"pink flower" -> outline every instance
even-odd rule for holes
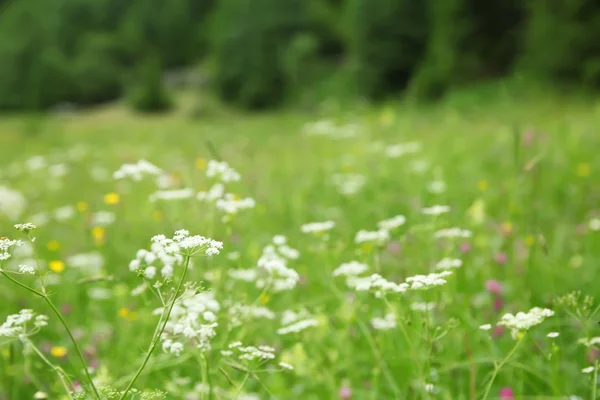
[[[514,400],[515,398],[513,390],[509,387],[504,387],[506,388],[501,389],[499,393],[499,398],[502,400]]]
[[[501,325],[497,325],[499,326],[495,326],[492,331],[492,336],[493,338],[497,338],[501,337],[504,333],[504,327]]]
[[[350,388],[346,386],[344,386],[340,388],[339,393],[339,399],[342,400],[350,400],[352,396],[352,392]]]
[[[469,253],[471,250],[471,244],[468,242],[464,242],[460,244],[460,251],[464,254]]]
[[[498,252],[494,257],[495,260],[498,264],[503,265],[507,262],[508,257],[506,253],[504,252]]]
[[[499,295],[502,293],[503,289],[503,285],[497,280],[488,280],[485,285],[488,292],[494,295]]]
[[[62,314],[66,315],[70,314],[72,310],[72,306],[68,303],[66,303],[61,305],[60,310]]]
[[[594,348],[591,348],[586,357],[588,361],[592,364],[596,362],[600,356],[600,352],[597,347],[592,347]]]
[[[495,312],[499,312],[502,309],[503,305],[503,301],[501,297],[497,296],[494,300],[493,307]]]

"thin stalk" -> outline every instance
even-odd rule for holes
[[[2,275],[19,286],[29,291],[35,295],[44,299],[58,318],[65,329],[76,351],[76,353],[83,366],[86,377],[97,399],[101,400],[101,397],[94,383],[82,353],[70,329],[59,310],[55,306],[47,295],[32,288],[14,279],[3,271],[1,271]]]
[[[119,399],[119,400],[123,400],[131,389],[146,366],[149,360],[159,341],[161,336],[165,329],[168,322],[176,301],[183,285],[184,280],[189,266],[190,258],[189,254],[186,258],[183,272],[177,287],[174,295],[163,323],[160,329],[157,334],[155,334],[150,345],[143,362],[142,363],[134,376]]]
[[[250,374],[250,371],[247,371],[245,375],[243,380],[238,388],[238,389],[234,398],[235,399],[237,400],[238,399],[245,384]]]
[[[591,400],[595,400],[598,398],[597,395],[598,378],[599,364],[597,360],[595,363],[595,367],[593,376],[592,385]]]
[[[205,388],[209,387],[208,384],[208,375],[207,371],[208,365],[207,360],[205,356],[201,356],[202,362],[201,374],[202,380],[202,385],[203,389],[201,392],[201,400],[205,400],[206,396]],[[210,390],[209,388],[209,392],[210,394]]]
[[[30,340],[26,339],[24,340],[40,358],[52,369],[56,372],[68,396],[71,400],[73,399],[67,378],[66,374],[62,368],[58,366],[53,364]]]
[[[482,400],[487,400],[493,384],[497,375],[500,370],[510,359],[516,351],[522,342],[525,341],[525,337],[518,340],[516,344],[506,357],[496,366],[495,365],[494,371],[487,386]]]

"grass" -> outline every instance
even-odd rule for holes
[[[188,343],[179,358],[156,347],[127,398],[141,398],[143,390],[162,390],[168,399],[290,398],[313,399],[345,398],[351,391],[353,399],[411,398],[469,399],[494,398],[512,391],[517,398],[559,398],[572,395],[595,399],[598,364],[587,356],[598,350],[578,344],[578,339],[599,336],[598,315],[594,315],[599,296],[597,267],[600,260],[600,233],[587,226],[599,214],[600,108],[588,99],[489,88],[456,93],[441,104],[427,108],[394,103],[377,107],[335,108],[311,114],[283,110],[275,114],[244,115],[229,111],[193,120],[184,113],[139,117],[114,106],[69,116],[3,116],[0,122],[1,185],[22,192],[28,203],[16,220],[9,220],[0,206],[0,236],[25,239],[11,227],[46,212],[50,219],[31,235],[48,281],[48,297],[60,311],[82,351],[102,396],[120,398],[145,358],[156,330],[166,321],[152,312],[173,300],[173,291],[161,287],[162,301],[148,292],[134,297],[130,292],[144,280],[127,268],[139,249],[148,248],[152,235],[172,233],[181,228],[222,241],[225,247],[219,256],[193,258],[186,280],[202,284],[220,304],[212,350],[203,353]],[[90,389],[72,342],[50,306],[1,276],[0,320],[25,308],[50,316],[49,325],[23,340],[0,339],[0,399],[30,399],[37,392],[46,392],[50,399],[69,398],[64,386]],[[218,158],[226,161],[243,176],[227,190],[256,200],[256,208],[242,211],[226,223],[212,205],[193,199],[148,202],[156,187],[152,179],[136,182],[110,178],[121,165],[145,158],[169,173],[172,187],[205,191],[211,184],[205,175],[206,161]],[[344,262],[359,260],[390,281],[399,282],[412,275],[430,273],[442,257],[460,258],[464,264],[441,287],[380,297],[350,289],[343,278],[332,278],[332,271]],[[287,265],[297,271],[301,279],[293,290],[274,293],[271,287],[230,279],[228,270],[253,268],[274,235],[285,235],[290,246],[300,251],[300,257]],[[528,310],[535,306],[551,308],[556,314],[514,339],[507,330],[500,334],[495,325],[503,314]],[[248,345],[275,347],[276,360],[258,366],[219,355],[235,338]],[[377,222],[401,214],[407,220],[384,245],[353,243],[356,231],[377,229]],[[359,127],[356,137],[311,136],[301,133],[306,124],[323,119]],[[303,311],[319,323],[296,334],[277,335],[284,310]],[[234,327],[232,314],[236,304],[269,307],[276,319],[249,319]],[[355,195],[341,195],[330,176],[337,173],[365,175],[365,184]],[[334,220],[328,241],[300,231],[302,223]],[[385,157],[385,146],[415,141],[421,143],[422,151],[396,158]],[[436,240],[434,231],[456,226],[472,231],[471,238]],[[99,253],[104,265],[76,267],[73,254]],[[453,210],[436,218],[422,214],[421,207],[447,204]],[[395,315],[395,326],[388,330],[374,330],[371,319]],[[20,250],[2,265],[6,271],[31,258]],[[115,214],[114,223],[100,225],[92,216],[99,210]],[[34,155],[44,155],[47,165],[33,172],[26,165]],[[76,213],[60,221],[52,216],[53,210],[71,205]],[[39,289],[38,276],[12,275],[23,284]],[[51,176],[49,165],[64,163],[69,171],[63,176]],[[432,302],[436,306],[428,312],[414,311],[411,304]],[[495,294],[485,288],[489,280],[501,282],[502,292]],[[279,360],[294,365],[294,371],[281,371]],[[432,182],[445,182],[445,190],[432,190]],[[176,267],[173,286],[184,269]],[[547,338],[548,332],[560,332],[558,338]],[[491,332],[478,328],[491,323]]]

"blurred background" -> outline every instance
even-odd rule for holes
[[[175,107],[174,94],[181,90],[191,93],[196,112],[210,99],[242,109],[260,110],[287,105],[310,107],[329,98],[353,101],[359,99],[379,100],[401,95],[423,101],[438,99],[453,88],[510,77],[544,82],[556,87],[596,88],[600,81],[600,2],[592,0],[245,0],[0,0],[0,111],[68,110],[121,100],[134,110],[146,112],[166,111]]]

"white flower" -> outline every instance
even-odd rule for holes
[[[486,324],[482,325],[478,328],[481,330],[487,331],[492,329],[492,325],[490,324]]]
[[[19,270],[20,273],[25,274],[31,274],[31,275],[35,274],[35,270],[32,266],[24,265],[23,266],[22,264],[18,266]]]
[[[448,258],[446,257],[439,261],[436,265],[436,269],[448,270],[449,269],[458,268],[462,266],[462,260],[458,259]]]
[[[156,267],[152,266],[149,266],[145,268],[144,273],[145,278],[149,279],[153,279],[156,275]]]
[[[582,372],[588,374],[586,373],[590,373],[594,372],[595,368],[594,366],[591,366],[584,368],[581,370]]]
[[[215,207],[220,210],[228,214],[232,215],[237,214],[239,210],[255,208],[256,204],[255,200],[249,197],[243,199],[239,199],[234,195],[230,193],[226,193],[223,199],[217,199],[215,203]]]
[[[228,272],[229,277],[233,279],[248,282],[252,282],[256,280],[257,278],[257,270],[255,269],[229,269]]]
[[[406,282],[411,290],[425,290],[446,284],[448,282],[443,278],[445,278],[453,274],[451,271],[443,271],[439,273],[431,273],[427,275],[417,275],[410,277],[406,278]]]
[[[23,245],[25,243],[19,240],[12,240],[5,238],[0,238],[0,261],[5,260],[6,260],[11,257],[11,253],[10,252],[14,247],[18,247]]]
[[[165,201],[185,199],[191,198],[195,195],[191,188],[185,188],[183,189],[163,190],[159,190],[150,195],[149,200],[151,202],[155,202],[159,200],[163,200]]]
[[[26,207],[27,203],[26,198],[19,191],[11,189],[5,186],[0,185],[0,215],[6,216],[9,220],[14,221],[18,219],[22,214]]]
[[[43,400],[48,398],[48,394],[44,392],[40,391],[37,391],[34,395],[33,399],[34,398],[36,400]]]
[[[359,275],[368,270],[368,265],[364,264],[357,261],[350,261],[350,262],[342,264],[332,272],[333,277],[344,276],[355,276]]]
[[[374,274],[367,277],[348,277],[346,282],[349,287],[357,291],[370,291],[374,292],[375,296],[379,298],[388,292],[401,293],[405,292],[409,287],[409,285],[405,283],[398,284],[387,280],[378,274]]]
[[[279,365],[282,368],[290,371],[294,370],[294,368],[291,364],[284,362],[279,362],[278,366]]]
[[[225,161],[221,162],[213,160],[209,160],[207,165],[206,176],[211,178],[213,177],[217,178],[226,183],[229,182],[239,181],[241,177],[240,177],[239,173],[232,168]]]
[[[437,238],[470,238],[472,235],[471,231],[464,229],[458,228],[453,228],[443,229],[434,233],[434,237]]]
[[[285,245],[287,241],[287,239],[285,236],[281,235],[277,235],[272,238],[273,244],[280,246]]]
[[[428,187],[428,191],[435,194],[439,194],[445,192],[447,187],[446,183],[444,181],[438,180],[439,181],[434,181],[429,183]]]
[[[360,230],[356,235],[354,241],[357,244],[368,242],[373,242],[378,244],[382,244],[389,240],[389,230],[381,229],[377,231],[372,231]]]
[[[221,249],[223,248],[223,243],[203,236],[197,235],[190,236],[189,232],[185,230],[176,231],[172,239],[167,238],[163,235],[157,235],[152,238],[152,242],[158,244],[163,247],[162,251],[167,254],[182,254],[192,256],[202,254],[209,256],[219,254]]]
[[[140,181],[146,175],[157,176],[161,174],[162,170],[158,167],[151,163],[143,159],[134,164],[123,164],[118,170],[113,173],[113,179],[118,180],[126,178],[130,178],[135,181]]]
[[[310,327],[318,326],[318,320],[312,318],[304,319],[278,329],[276,333],[280,335],[285,335],[291,333],[298,333]]]
[[[559,332],[551,332],[547,334],[547,337],[550,338],[555,338],[559,336],[560,335]]]
[[[352,195],[356,193],[361,190],[365,183],[366,179],[363,175],[355,174],[334,174],[332,177],[332,182],[337,188],[340,193],[344,195]]]
[[[24,223],[22,224],[15,224],[14,227],[17,230],[24,233],[29,233],[33,231],[38,227],[32,223]]]
[[[425,312],[433,310],[435,307],[436,303],[432,302],[426,303],[420,302],[416,302],[411,304],[411,309],[415,311]]]
[[[405,143],[401,143],[393,145],[390,145],[385,148],[385,155],[390,158],[397,158],[402,156],[406,154],[410,154],[419,152],[422,148],[421,144],[417,142],[407,142]]]
[[[389,330],[394,329],[397,325],[396,318],[394,314],[390,313],[387,313],[384,318],[372,318],[370,322],[371,322],[372,327],[377,330]]]
[[[335,222],[330,220],[329,221],[321,222],[315,222],[304,224],[301,227],[301,232],[306,233],[314,233],[316,234],[324,232],[331,229],[335,226]]]
[[[91,219],[91,225],[96,226],[107,226],[115,222],[116,221],[116,217],[114,213],[109,211],[98,211],[94,213],[93,212]]]
[[[71,219],[75,214],[75,209],[72,205],[68,205],[66,206],[60,207],[54,210],[53,215],[54,213],[54,218],[58,221],[65,221]]]
[[[271,320],[275,319],[275,313],[266,307],[262,306],[245,305],[240,303],[232,305],[229,309],[229,314],[230,322],[232,326],[239,326],[248,321],[255,319],[262,319],[260,318]]]
[[[17,338],[23,336],[29,336],[38,332],[40,328],[47,325],[48,317],[44,315],[36,315],[31,309],[23,309],[17,314],[9,315],[4,323],[0,327],[0,337]],[[31,326],[30,321],[33,321],[33,327]]]
[[[502,316],[501,320],[497,323],[510,329],[513,338],[516,338],[517,332],[526,331],[532,327],[541,324],[545,318],[555,315],[553,310],[543,308],[535,307],[526,313],[524,312],[520,312],[515,315],[508,313]]]
[[[594,218],[589,221],[588,226],[591,231],[600,231],[600,218]]]
[[[380,230],[384,230],[389,231],[397,228],[405,224],[406,222],[406,217],[403,215],[398,215],[394,217],[386,220],[380,221],[377,225]]]
[[[426,215],[433,215],[435,216],[450,212],[450,207],[446,205],[433,205],[435,206],[424,208],[422,209],[422,213]]]
[[[589,347],[600,344],[600,337],[594,337],[592,338],[582,338],[578,340],[578,343],[582,344],[587,347]]]
[[[196,197],[199,201],[208,201],[213,202],[224,197],[225,193],[225,186],[221,183],[216,183],[206,192],[199,192]]]
[[[104,258],[101,253],[97,252],[91,252],[87,253],[83,253],[75,254],[67,258],[66,261],[67,264],[72,267],[79,268],[84,272],[90,275],[94,275],[99,273],[104,265]]]
[[[61,177],[67,174],[68,172],[68,167],[65,163],[61,163],[59,164],[55,164],[50,166],[48,169],[49,174],[53,177]]]

